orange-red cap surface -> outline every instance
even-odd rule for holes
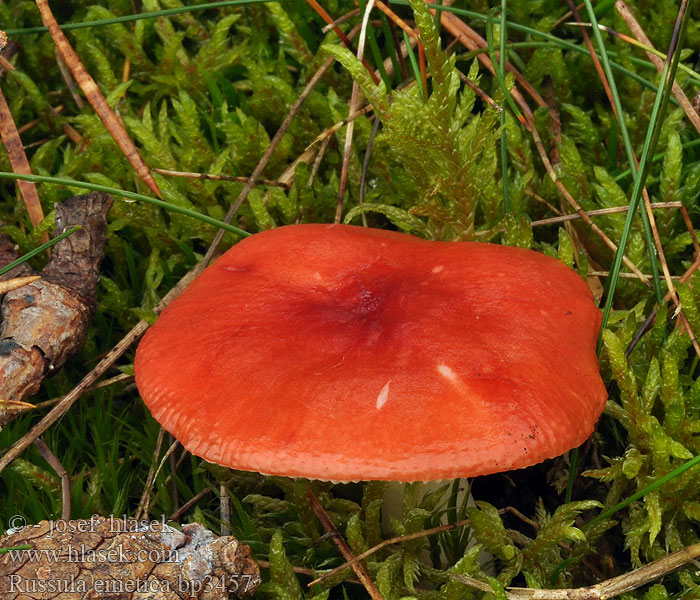
[[[376,479],[411,481],[476,476],[528,466],[560,454],[582,443],[591,433],[605,403],[606,391],[599,374],[595,345],[601,318],[584,280],[560,262],[533,251],[489,244],[432,242],[396,232],[339,225],[295,225],[266,231],[241,241],[202,273],[162,314],[138,346],[135,363],[137,388],[156,419],[194,454],[228,467],[271,474],[346,481]]]

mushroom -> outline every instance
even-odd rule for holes
[[[595,345],[601,318],[584,280],[561,262],[530,250],[481,243],[428,241],[396,232],[350,226],[310,224],[281,227],[244,239],[223,255],[168,306],[140,343],[135,358],[136,383],[153,416],[193,454],[232,468],[270,474],[340,481],[369,480],[422,481],[482,475],[525,467],[559,455],[580,444],[590,435],[605,403],[606,391],[599,374]]]

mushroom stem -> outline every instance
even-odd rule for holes
[[[386,538],[395,535],[392,525],[392,519],[401,520],[403,516],[403,502],[407,484],[399,482],[389,482],[383,496],[382,513],[382,529]],[[469,485],[460,486],[456,498],[456,508],[462,507],[466,499],[467,506],[475,507],[475,503],[471,495]],[[431,481],[421,483],[421,490],[423,497],[428,494],[435,491],[445,484],[447,480]],[[428,549],[422,549],[421,558],[426,562],[430,563],[430,554]],[[489,557],[488,553],[482,553],[480,563],[485,564]],[[441,551],[441,559],[445,557]],[[449,489],[445,494],[450,494]],[[473,540],[469,545],[473,545]]]

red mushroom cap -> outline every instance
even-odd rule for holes
[[[377,479],[411,481],[475,476],[524,467],[558,455],[582,443],[590,435],[607,399],[594,349],[601,319],[588,287],[577,274],[558,261],[530,250],[486,244],[433,242],[394,232],[339,225],[296,225],[266,231],[241,241],[202,273],[162,314],[140,343],[135,358],[136,383],[154,417],[195,455],[232,468],[271,474],[344,481]]]

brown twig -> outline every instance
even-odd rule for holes
[[[323,508],[310,487],[307,484],[306,491],[313,511],[325,529],[331,536],[343,556],[348,562],[353,561],[354,556],[349,546],[335,526]],[[352,567],[355,573],[373,600],[383,600],[383,597],[360,562],[353,562]]]
[[[308,584],[309,587],[333,576],[345,569],[372,555],[386,547],[394,544],[401,543],[437,534],[446,532],[469,525],[469,518],[455,523],[449,523],[441,526],[416,532],[412,534],[408,534],[384,540],[366,551],[354,557],[341,565],[322,575]],[[505,511],[501,509],[501,514]]]
[[[700,544],[695,544],[628,573],[607,580],[591,586],[569,589],[540,589],[508,587],[505,592],[507,600],[607,600],[638,588],[662,577],[694,561],[700,554]],[[486,592],[494,592],[492,587],[476,579],[457,574],[449,574],[453,580]]]
[[[698,238],[687,210],[684,205],[681,204],[680,208],[681,214],[687,229],[690,233],[693,244],[695,255],[696,257],[700,256],[700,243],[698,242]]]
[[[168,521],[178,521],[185,514],[205,496],[211,492],[212,490],[210,486],[207,486],[177,510],[169,516]]]
[[[31,174],[31,169],[22,145],[20,136],[4,95],[0,89],[0,135],[5,146],[12,168],[15,173],[27,175]],[[41,222],[44,216],[36,186],[33,182],[18,180],[17,184],[22,195],[31,223],[35,227]]]
[[[60,461],[42,439],[38,438],[34,442],[38,449],[41,455],[54,470],[61,480],[62,503],[61,520],[69,520],[71,515],[70,478],[66,470]]]
[[[121,121],[110,107],[97,85],[80,60],[77,54],[60,28],[46,0],[35,0],[43,21],[55,43],[57,51],[69,68],[73,76],[98,116],[101,120],[138,175],[157,197],[162,198],[161,192],[147,166],[128,134]]]

